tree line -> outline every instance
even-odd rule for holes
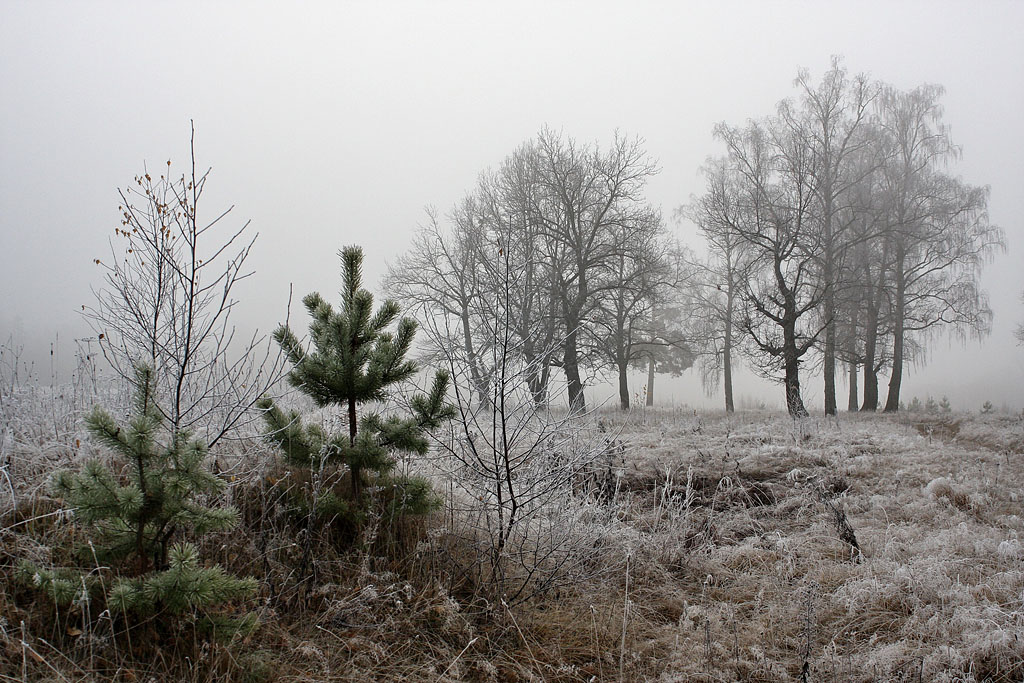
[[[478,183],[450,213],[444,226],[433,211],[428,224],[419,230],[410,249],[391,268],[385,286],[394,296],[415,307],[436,350],[456,354],[480,403],[487,403],[494,369],[495,321],[512,319],[508,329],[517,341],[512,348],[528,367],[527,380],[534,402],[546,403],[554,369],[563,372],[569,404],[576,409],[586,409],[584,386],[594,373],[611,368],[617,373],[622,407],[631,404],[626,372],[630,367],[663,359],[667,367],[686,368],[693,361],[688,332],[667,310],[674,302],[688,271],[681,248],[670,239],[659,211],[642,198],[646,181],[659,170],[638,139],[617,135],[607,148],[579,143],[547,128],[506,158],[497,169],[482,174]]]
[[[713,129],[725,152],[704,164],[705,190],[676,212],[697,225],[707,248],[700,258],[674,240],[658,209],[645,202],[644,185],[659,170],[639,139],[616,135],[606,149],[545,129],[487,173],[443,221],[434,210],[412,246],[391,268],[386,283],[392,293],[418,308],[435,350],[458,351],[480,401],[487,401],[489,323],[511,308],[517,351],[532,370],[530,383],[535,401],[544,403],[554,372],[562,371],[571,408],[584,409],[587,379],[609,371],[618,377],[620,407],[630,407],[629,368],[648,369],[647,400],[652,401],[655,371],[678,374],[698,362],[706,387],[723,384],[726,410],[734,410],[732,375],[738,356],[764,376],[782,383],[790,414],[807,415],[800,387],[800,366],[810,363],[822,370],[825,414],[837,413],[837,375],[848,374],[850,411],[880,408],[879,376],[890,374],[884,410],[897,411],[904,367],[923,360],[928,341],[942,330],[975,337],[989,333],[992,314],[978,280],[984,264],[1005,247],[1002,230],[988,222],[988,189],[963,182],[950,167],[961,154],[943,120],[942,87],[928,84],[907,91],[850,72],[834,57],[829,70],[816,82],[806,70],[797,74],[794,96],[781,101],[773,114],[738,125],[722,122]],[[507,255],[513,268],[498,269],[499,255]]]

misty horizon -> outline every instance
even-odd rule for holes
[[[1012,332],[1024,318],[1020,264],[1024,134],[1015,123],[1024,102],[1024,60],[1012,31],[1024,17],[1022,6],[1011,2],[980,5],[941,3],[923,17],[915,4],[830,5],[816,21],[801,4],[664,7],[643,3],[626,15],[612,6],[554,5],[546,21],[534,20],[541,6],[520,5],[515,12],[457,4],[434,11],[410,5],[346,6],[303,17],[270,10],[239,16],[226,7],[199,9],[193,31],[170,32],[166,46],[150,46],[143,26],[172,26],[177,10],[134,7],[108,12],[48,3],[4,6],[0,68],[7,93],[0,108],[4,157],[0,179],[3,307],[0,311],[0,343],[20,345],[46,379],[51,345],[56,340],[55,368],[65,380],[74,366],[74,340],[91,334],[79,312],[103,281],[93,259],[108,257],[122,189],[146,168],[187,167],[189,120],[195,120],[197,167],[212,168],[204,207],[210,217],[234,205],[226,221],[236,227],[251,219],[253,277],[239,285],[234,323],[242,335],[273,329],[286,315],[290,286],[297,300],[310,291],[335,292],[340,284],[337,251],[359,243],[367,254],[366,282],[380,298],[379,283],[434,206],[442,216],[472,189],[478,178],[547,126],[585,144],[607,145],[616,132],[639,138],[660,169],[644,190],[674,236],[700,254],[705,248],[692,221],[672,219],[675,210],[703,192],[702,164],[724,150],[711,131],[720,122],[736,125],[773,113],[777,102],[796,95],[792,82],[801,67],[818,79],[838,54],[847,70],[908,89],[930,82],[945,87],[943,119],[962,153],[950,171],[970,184],[989,186],[988,220],[1005,231],[1007,250],[986,266],[980,279],[995,312],[991,334],[980,340],[942,334],[931,340],[923,360],[905,369],[903,399],[947,396],[957,409],[978,410],[984,401],[1020,410],[1024,355]],[[707,396],[694,369],[677,379],[658,377],[662,399],[696,407],[719,408],[720,394]],[[744,367],[737,375],[737,397],[781,406],[781,390]],[[813,413],[821,411],[821,374],[810,361],[803,372],[804,400]],[[616,392],[611,385],[592,391],[597,401]],[[568,36],[557,30],[575,20],[582,26]],[[637,370],[629,383],[639,389],[646,378]]]

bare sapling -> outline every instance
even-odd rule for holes
[[[453,558],[467,574],[478,577],[490,599],[502,599],[513,605],[578,579],[586,563],[587,551],[580,532],[581,511],[588,502],[587,496],[578,496],[574,488],[590,469],[602,449],[585,438],[581,427],[590,417],[577,411],[557,411],[537,403],[529,379],[537,374],[513,329],[508,307],[501,300],[496,303],[494,316],[487,323],[489,377],[485,378],[491,393],[486,401],[475,400],[479,384],[456,342],[440,350],[450,372],[457,415],[439,441],[442,453],[441,465],[451,482],[453,515],[468,525],[463,531],[478,544],[479,553],[472,557]],[[507,286],[503,296],[508,297],[517,266],[503,248],[495,255]],[[452,339],[452,335],[438,329],[432,339]]]
[[[146,170],[134,179],[134,186],[120,190],[122,219],[111,242],[110,260],[93,259],[105,272],[104,283],[95,293],[96,303],[82,308],[99,341],[102,354],[117,375],[132,384],[138,363],[152,368],[156,406],[172,432],[192,431],[210,447],[259,414],[249,410],[280,377],[282,364],[266,337],[257,332],[242,341],[229,318],[236,303],[235,287],[253,273],[245,265],[258,234],[250,234],[248,221],[235,229],[223,226],[233,206],[206,219],[199,210],[210,171],[197,172],[193,125],[190,148],[192,164],[175,180],[171,175],[171,161],[167,160],[165,172],[155,176]]]

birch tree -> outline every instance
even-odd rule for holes
[[[939,100],[944,91],[940,86],[924,85],[908,92],[886,87],[879,99],[879,118],[890,152],[883,180],[890,206],[888,231],[892,246],[892,276],[893,336],[892,369],[885,409],[886,413],[898,411],[903,368],[908,360],[908,338],[931,334],[942,327],[950,327],[964,335],[982,336],[990,332],[992,316],[986,293],[978,286],[982,265],[996,253],[1006,248],[1002,230],[990,224],[987,216],[988,189],[967,184],[941,170],[945,164],[959,156],[959,149],[952,143],[947,125],[942,122],[942,110]]]

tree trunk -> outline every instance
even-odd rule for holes
[[[837,415],[836,382],[836,335],[835,324],[836,320],[835,285],[835,239],[833,231],[834,198],[831,151],[826,143],[823,163],[827,169],[822,189],[823,203],[824,260],[823,279],[826,290],[822,302],[826,328],[823,353],[824,375],[824,410],[826,415]],[[825,139],[828,139],[827,126]]]
[[[796,297],[794,291],[787,286],[781,267],[781,257],[776,253],[775,260],[775,277],[783,298],[783,314],[780,322],[783,332],[783,344],[782,353],[785,376],[784,377],[787,410],[793,417],[805,417],[809,415],[800,395],[799,370],[799,364],[800,354],[798,348],[796,327],[798,318]]]
[[[869,302],[868,311],[868,316],[865,327],[864,376],[863,403],[860,411],[867,412],[875,412],[878,407],[878,382],[876,366],[876,355],[878,332],[878,324],[879,312],[877,303],[881,297]]]
[[[864,372],[864,387],[863,392],[864,396],[864,400],[860,410],[863,412],[873,412],[877,411],[878,405],[878,377],[872,361],[872,364],[865,363]]]
[[[901,319],[896,319],[895,326],[893,348],[892,373],[890,379],[887,398],[884,411],[889,413],[898,411],[902,377],[903,358],[904,354],[903,323]],[[898,314],[901,307],[897,306]]]
[[[894,312],[894,332],[892,368],[887,399],[884,411],[888,413],[898,411],[904,359],[905,290],[906,284],[903,271],[904,263],[904,254],[901,247],[897,247],[895,270],[896,280],[896,290]]]
[[[730,283],[730,290],[727,295],[725,327],[723,354],[723,377],[725,400],[725,408],[727,413],[734,413],[734,408],[732,374],[731,355],[733,345],[732,332],[732,326],[734,297]]]
[[[577,341],[577,325],[569,327],[564,346],[565,351],[563,363],[564,372],[566,377],[569,407],[572,412],[585,412],[586,406],[584,391],[579,369]]]
[[[536,408],[544,410],[547,406],[547,388],[549,373],[549,366],[544,365],[543,369],[531,371],[526,379]]]
[[[617,363],[618,371],[618,381],[620,404],[620,408],[625,411],[630,410],[630,399],[628,385],[627,363],[620,358]]]
[[[784,344],[783,355],[784,359],[786,402],[788,412],[795,417],[805,417],[809,415],[800,395],[799,368],[799,357],[797,352],[796,335],[796,319],[794,314],[788,314],[783,322]],[[795,311],[795,301],[793,307]]]
[[[831,290],[825,295],[824,308],[824,313],[826,320],[825,339],[823,356],[824,368],[824,409],[826,415],[837,415],[836,382],[835,378],[836,364],[835,304]],[[830,287],[830,282],[825,285]]]
[[[800,393],[799,372],[798,365],[799,361],[795,357],[786,360],[785,367],[785,384],[787,409],[790,415],[794,417],[807,417],[809,414],[804,405]]]
[[[354,447],[356,443],[357,432],[356,411],[356,401],[353,399],[349,399],[348,404],[349,431],[350,433],[350,444]],[[351,485],[351,489],[353,497],[358,497],[361,492],[361,472],[359,467],[350,465]]]
[[[646,399],[645,403],[646,407],[653,407],[654,403],[655,375],[655,361],[652,357],[649,361],[648,370],[648,378],[646,388]]]
[[[849,412],[856,412],[858,409],[858,379],[857,364],[854,362],[849,362],[849,386],[848,409]]]

